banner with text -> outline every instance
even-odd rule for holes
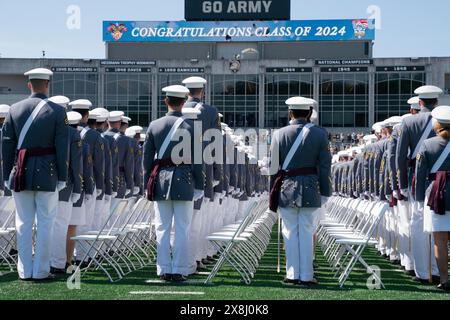
[[[374,20],[355,19],[353,20],[318,20],[296,21],[232,21],[210,22],[189,22],[185,21],[167,22],[123,21],[103,21],[103,41],[108,42],[230,42],[297,41],[368,41],[375,40]]]

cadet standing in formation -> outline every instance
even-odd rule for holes
[[[52,278],[50,271],[50,244],[52,233],[53,223],[57,213],[58,199],[58,192],[66,187],[68,168],[68,132],[66,112],[64,108],[48,100],[49,83],[53,72],[46,69],[34,69],[24,74],[29,78],[28,86],[32,93],[30,97],[13,105],[5,121],[2,131],[3,176],[5,180],[4,185],[12,190],[16,206],[16,237],[18,253],[18,271],[20,279],[25,280],[33,279],[40,280]],[[37,235],[35,242],[34,258],[32,244],[32,230],[36,219]]]
[[[313,260],[313,237],[317,221],[314,212],[323,205],[331,195],[330,175],[331,171],[331,159],[327,134],[324,130],[310,123],[313,107],[317,103],[313,100],[301,97],[295,97],[286,100],[289,110],[289,125],[277,131],[272,140],[271,153],[271,182],[270,209],[275,212],[279,208],[282,221],[282,233],[284,238],[286,251],[286,278],[284,282],[288,284],[299,284],[312,285],[318,282],[314,279]]]

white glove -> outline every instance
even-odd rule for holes
[[[111,198],[112,196],[112,198],[116,198],[118,193],[116,192],[112,192]]]
[[[130,189],[126,189],[125,194],[126,195],[130,195],[128,194],[132,191]]]
[[[71,198],[72,203],[76,203],[80,200],[81,196],[81,194],[76,193],[72,193]]]
[[[227,192],[226,191],[222,191],[221,197],[222,199],[226,197]]]
[[[321,197],[321,202],[322,206],[326,205],[327,201],[328,203],[329,197],[323,196],[322,196]]]
[[[358,193],[355,191],[354,190],[353,195],[356,197],[358,197]]]
[[[103,191],[101,190],[103,189],[97,189],[96,192],[97,197],[101,195]]]
[[[11,189],[9,185],[9,184],[8,180],[5,180],[4,183],[5,188],[10,189]]]
[[[85,200],[89,201],[92,197],[92,195],[90,194],[86,194],[85,196]]]
[[[57,188],[58,191],[60,191],[66,188],[66,186],[67,186],[65,181],[58,181]]]
[[[230,192],[234,190],[234,187],[233,186],[229,186],[228,191]]]
[[[220,181],[214,180],[213,181],[212,186],[214,187],[220,184]]]
[[[387,200],[390,202],[392,201],[392,196],[390,195],[386,195]]]
[[[138,187],[134,187],[133,190],[133,194],[138,194],[140,190],[140,188]]]
[[[203,197],[204,193],[204,191],[203,190],[195,189],[194,188],[194,192],[193,201],[195,201]]]
[[[424,202],[422,201],[418,202],[417,203],[417,210],[423,214],[424,206]]]
[[[0,190],[0,197],[4,196],[4,191],[2,190]]]
[[[409,196],[409,194],[408,189],[401,189],[400,192],[403,196],[408,198]]]
[[[111,195],[105,195],[104,199],[106,200],[104,201],[109,201],[111,197]]]
[[[398,191],[396,190],[393,191],[393,196],[395,199],[399,199]]]

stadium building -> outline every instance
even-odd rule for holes
[[[111,110],[121,110],[127,113],[135,123],[145,126],[151,121],[165,114],[161,87],[182,82],[185,77],[196,75],[205,77],[208,81],[206,101],[218,108],[229,125],[236,128],[276,128],[286,124],[287,113],[284,101],[289,97],[299,95],[313,98],[319,102],[320,124],[332,132],[345,132],[366,129],[376,122],[408,111],[407,101],[418,86],[433,84],[445,89],[445,95],[440,101],[450,103],[450,58],[425,57],[373,58],[373,48],[375,41],[374,21],[365,19],[296,21],[290,19],[290,0],[275,1],[189,0],[186,4],[186,21],[168,22],[124,21],[103,21],[103,40],[105,44],[105,59],[18,59],[0,58],[0,103],[11,104],[28,96],[29,92],[24,84],[23,72],[35,67],[49,67],[55,72],[51,87],[51,95],[61,94],[73,99],[87,98],[96,106],[103,106]]]

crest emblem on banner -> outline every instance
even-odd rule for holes
[[[368,20],[364,19],[360,19],[362,20],[353,20],[352,22],[354,30],[354,34],[356,38],[361,39],[365,37],[366,35],[366,31],[368,27]]]
[[[116,23],[115,24],[111,23],[107,30],[117,42],[119,40],[122,38],[123,34],[123,33],[127,31],[127,29],[124,24],[120,24]]]

